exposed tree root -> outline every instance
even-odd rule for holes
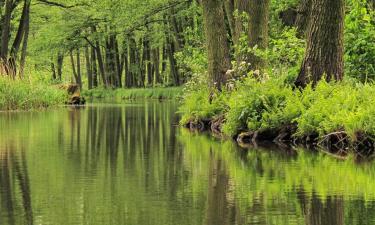
[[[322,137],[317,134],[312,134],[296,138],[295,136],[297,129],[297,124],[289,124],[277,129],[266,129],[254,131],[242,131],[232,137],[234,141],[236,141],[240,147],[244,148],[257,147],[258,143],[273,142],[282,147],[302,145],[308,148],[315,149],[324,149],[322,152],[340,159],[346,159],[349,153],[354,153],[354,155],[360,158],[366,159],[373,157],[375,158],[375,138],[360,132],[356,133],[354,140],[344,131],[333,132]],[[223,114],[213,119],[195,120],[190,121],[184,126],[193,131],[211,131],[215,136],[222,137],[226,137],[222,132],[222,126],[226,120]]]

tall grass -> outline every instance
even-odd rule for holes
[[[45,84],[36,84],[28,81],[18,80],[13,80],[6,77],[0,76],[0,111],[15,110],[26,110],[47,108],[61,104],[64,104],[67,98],[65,91]]]
[[[182,92],[182,87],[168,87],[166,88],[146,88],[122,89],[118,89],[114,90],[110,89],[98,88],[90,90],[86,90],[82,92],[82,96],[90,98],[106,98],[129,99],[177,99],[181,96]]]

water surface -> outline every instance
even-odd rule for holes
[[[40,112],[0,113],[0,224],[43,224],[60,225],[80,224],[191,225],[287,224],[328,225],[345,224],[356,225],[375,224],[375,166],[371,163],[356,164],[351,160],[343,162],[321,154],[311,153],[301,150],[294,151],[273,147],[262,149],[241,150],[230,142],[222,142],[207,135],[193,134],[177,127],[176,103],[152,101],[117,104],[97,104],[80,108],[62,108]]]

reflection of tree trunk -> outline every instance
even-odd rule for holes
[[[12,145],[9,149],[5,148],[5,155],[0,161],[0,188],[1,186],[0,197],[1,203],[0,211],[4,209],[7,211],[8,224],[15,224],[14,211],[18,209],[15,207],[17,199],[17,192],[15,192],[16,188],[15,185],[18,180],[19,189],[22,196],[22,204],[24,211],[26,225],[33,225],[33,214],[32,209],[31,198],[30,183],[28,173],[25,151],[21,148],[21,158],[18,158],[16,150]]]
[[[323,202],[314,192],[311,199],[308,198],[302,190],[298,194],[298,198],[301,205],[302,211],[305,217],[306,225],[344,225],[344,202],[343,197],[339,196],[335,197],[330,196]]]
[[[219,225],[230,224],[229,210],[229,206],[227,196],[229,193],[229,178],[222,160],[215,159],[213,154],[213,150],[211,148],[210,159],[208,189],[207,205],[206,214],[206,221],[205,221],[207,225],[214,225],[212,224]]]
[[[16,159],[12,159],[14,160],[13,162],[15,166],[15,171],[18,179],[21,192],[23,201],[23,205],[25,212],[26,220],[28,225],[32,225],[33,223],[33,215],[31,202],[31,198],[30,183],[28,174],[26,158],[24,150],[22,150],[21,157],[21,166],[19,163]]]
[[[9,163],[10,165],[9,158],[9,154],[10,153],[6,152],[3,157],[4,158],[0,160],[0,185],[2,189],[0,193],[1,206],[0,209],[1,211],[5,209],[7,213],[8,219],[8,223],[11,225],[15,224],[13,200],[13,193],[11,185],[11,178],[10,171],[11,169]]]

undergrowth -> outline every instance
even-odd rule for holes
[[[209,120],[224,113],[226,119],[222,129],[226,135],[233,136],[243,131],[271,130],[278,129],[294,123],[297,127],[296,137],[303,137],[311,135],[322,137],[333,132],[345,132],[354,142],[359,133],[375,137],[375,123],[373,119],[375,115],[375,95],[375,84],[364,84],[348,81],[338,83],[321,81],[314,89],[310,86],[302,90],[295,89],[280,77],[261,82],[248,78],[236,84],[236,89],[230,92],[216,93],[215,99],[211,105],[208,101],[210,93],[206,90],[196,90],[186,94],[180,111],[183,115],[182,123],[197,120]]]

